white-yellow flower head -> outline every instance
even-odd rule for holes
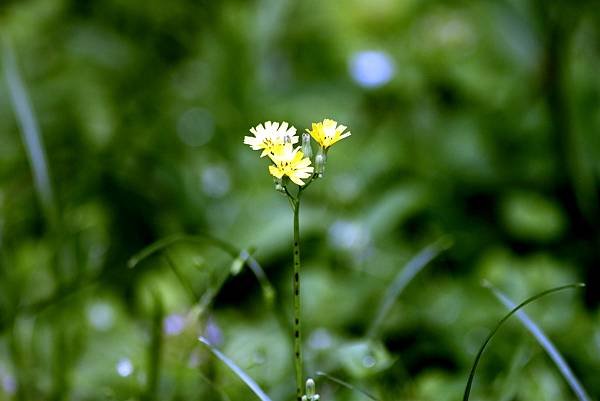
[[[299,147],[294,148],[292,143],[286,143],[284,144],[273,146],[272,152],[268,154],[274,164],[268,167],[270,174],[279,179],[283,178],[285,176],[289,177],[291,181],[300,186],[306,184],[301,180],[309,178],[315,169],[310,165],[312,160],[305,157]]]
[[[255,136],[244,136],[244,143],[250,146],[253,150],[263,150],[260,157],[263,157],[273,152],[274,147],[287,143],[294,144],[300,140],[296,135],[296,128],[290,125],[286,122],[281,122],[283,123],[267,121],[264,125],[260,124],[250,129],[250,132]]]
[[[329,119],[325,119],[321,122],[317,123],[312,123],[312,130],[305,129],[325,150],[337,142],[351,135],[351,132],[344,132],[347,127],[343,125],[339,125],[336,121]]]

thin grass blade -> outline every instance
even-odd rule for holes
[[[270,306],[272,306],[275,300],[276,294],[274,289],[267,277],[262,267],[254,257],[253,257],[251,252],[245,250],[241,250],[239,254],[239,258],[248,266],[255,276],[259,282],[265,302]]]
[[[34,185],[44,212],[51,227],[57,222],[57,213],[46,155],[44,150],[44,146],[38,123],[35,117],[27,91],[20,74],[15,54],[8,38],[2,37],[2,56],[5,79],[8,85],[10,99],[20,130],[21,135],[31,167],[34,180]]]
[[[463,397],[463,401],[468,401],[477,366],[486,347],[491,340],[498,331],[505,321],[509,319],[509,318],[523,307],[530,303],[535,301],[538,299],[555,292],[573,288],[580,288],[586,285],[582,283],[576,283],[558,287],[544,291],[533,296],[520,303],[501,319],[488,336],[480,348],[476,356],[470,372]]]
[[[186,279],[179,269],[170,255],[168,251],[163,254],[165,260],[180,283],[186,290],[190,298],[194,302],[198,302],[199,296],[194,289],[189,280]]]
[[[526,328],[531,333],[553,361],[556,365],[561,373],[580,401],[590,401],[589,397],[577,378],[575,376],[565,360],[554,345],[540,328],[523,310],[516,312],[516,316]],[[506,308],[510,310],[514,308],[516,304],[504,294],[487,282],[484,285],[491,290],[496,297]]]
[[[333,382],[347,388],[351,390],[362,394],[368,398],[374,401],[378,401],[380,400],[368,392],[353,385],[347,382],[321,371],[317,371],[315,374],[318,376],[324,377]]]
[[[219,359],[247,385],[262,401],[272,401],[266,394],[250,376],[249,376],[238,366],[230,359],[213,346],[207,339],[203,337],[199,337],[199,341],[203,344],[207,346],[210,351]]]
[[[444,237],[431,244],[426,247],[413,257],[397,275],[386,291],[379,306],[378,311],[369,329],[367,336],[369,338],[375,338],[382,323],[399,296],[414,277],[430,262],[442,252],[450,247],[452,244],[448,238]]]
[[[214,391],[218,393],[222,400],[227,401],[231,401],[231,400],[225,391],[214,383],[207,377],[201,373],[199,373],[200,378],[214,390]]]
[[[181,234],[177,234],[160,239],[142,249],[129,259],[127,264],[129,268],[134,268],[139,264],[146,259],[178,242],[200,243],[207,242],[212,242],[201,235],[193,236]],[[228,247],[225,247],[225,251],[231,254]]]
[[[497,401],[514,401],[517,397],[517,393],[524,376],[523,373],[523,369],[529,359],[528,348],[525,344],[520,344],[514,354],[509,364],[507,373],[502,382],[502,392]]]
[[[148,362],[147,369],[147,377],[148,377],[145,395],[144,399],[148,401],[156,400],[160,380],[161,362],[162,362],[161,357],[163,345],[162,327],[165,311],[163,302],[160,296],[156,291],[152,290],[151,293],[153,301],[153,314],[151,332],[151,340],[147,352]]]

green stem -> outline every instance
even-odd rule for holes
[[[294,353],[296,384],[296,393],[297,401],[301,401],[302,396],[303,378],[303,370],[301,342],[301,315],[300,292],[300,281],[299,277],[301,265],[300,258],[299,218],[299,213],[300,201],[299,197],[293,201],[294,223],[293,263],[294,274],[293,279],[294,309]]]

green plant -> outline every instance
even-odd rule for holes
[[[244,143],[249,145],[252,149],[262,151],[261,157],[268,156],[271,162],[269,166],[269,172],[275,179],[275,190],[286,194],[293,212],[293,299],[294,321],[293,329],[296,388],[296,397],[298,401],[305,400],[317,400],[319,396],[314,391],[314,381],[309,377],[306,382],[307,393],[303,395],[304,374],[303,369],[302,348],[300,278],[301,269],[299,212],[302,192],[316,179],[323,177],[329,148],[337,142],[351,135],[343,125],[338,125],[336,121],[330,119],[326,119],[321,122],[312,124],[312,129],[308,129],[302,135],[301,146],[293,146],[301,141],[296,134],[296,128],[285,122],[280,123],[268,121],[264,124],[260,124],[249,130],[254,135],[244,137]],[[319,147],[314,159],[311,142],[311,137],[316,141]],[[294,183],[296,188],[291,188]]]

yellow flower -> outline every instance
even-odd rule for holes
[[[248,144],[254,150],[263,150],[260,158],[272,153],[274,147],[278,145],[282,145],[287,142],[293,144],[297,143],[299,139],[296,135],[296,128],[292,126],[288,128],[288,123],[284,122],[280,123],[276,122],[267,121],[264,125],[260,124],[250,129],[250,132],[255,136],[244,136],[244,144]]]
[[[287,176],[296,184],[300,186],[305,184],[302,180],[310,177],[314,170],[313,166],[310,166],[311,162],[309,158],[304,157],[303,153],[298,146],[295,149],[291,143],[285,143],[285,144],[275,146],[269,156],[275,165],[268,166],[270,174],[277,178],[281,179],[283,176]]]
[[[312,130],[305,129],[322,147],[326,149],[342,139],[343,139],[351,135],[351,132],[344,132],[347,127],[343,125],[337,125],[336,121],[329,119],[324,119],[323,122],[316,123],[312,123]]]

